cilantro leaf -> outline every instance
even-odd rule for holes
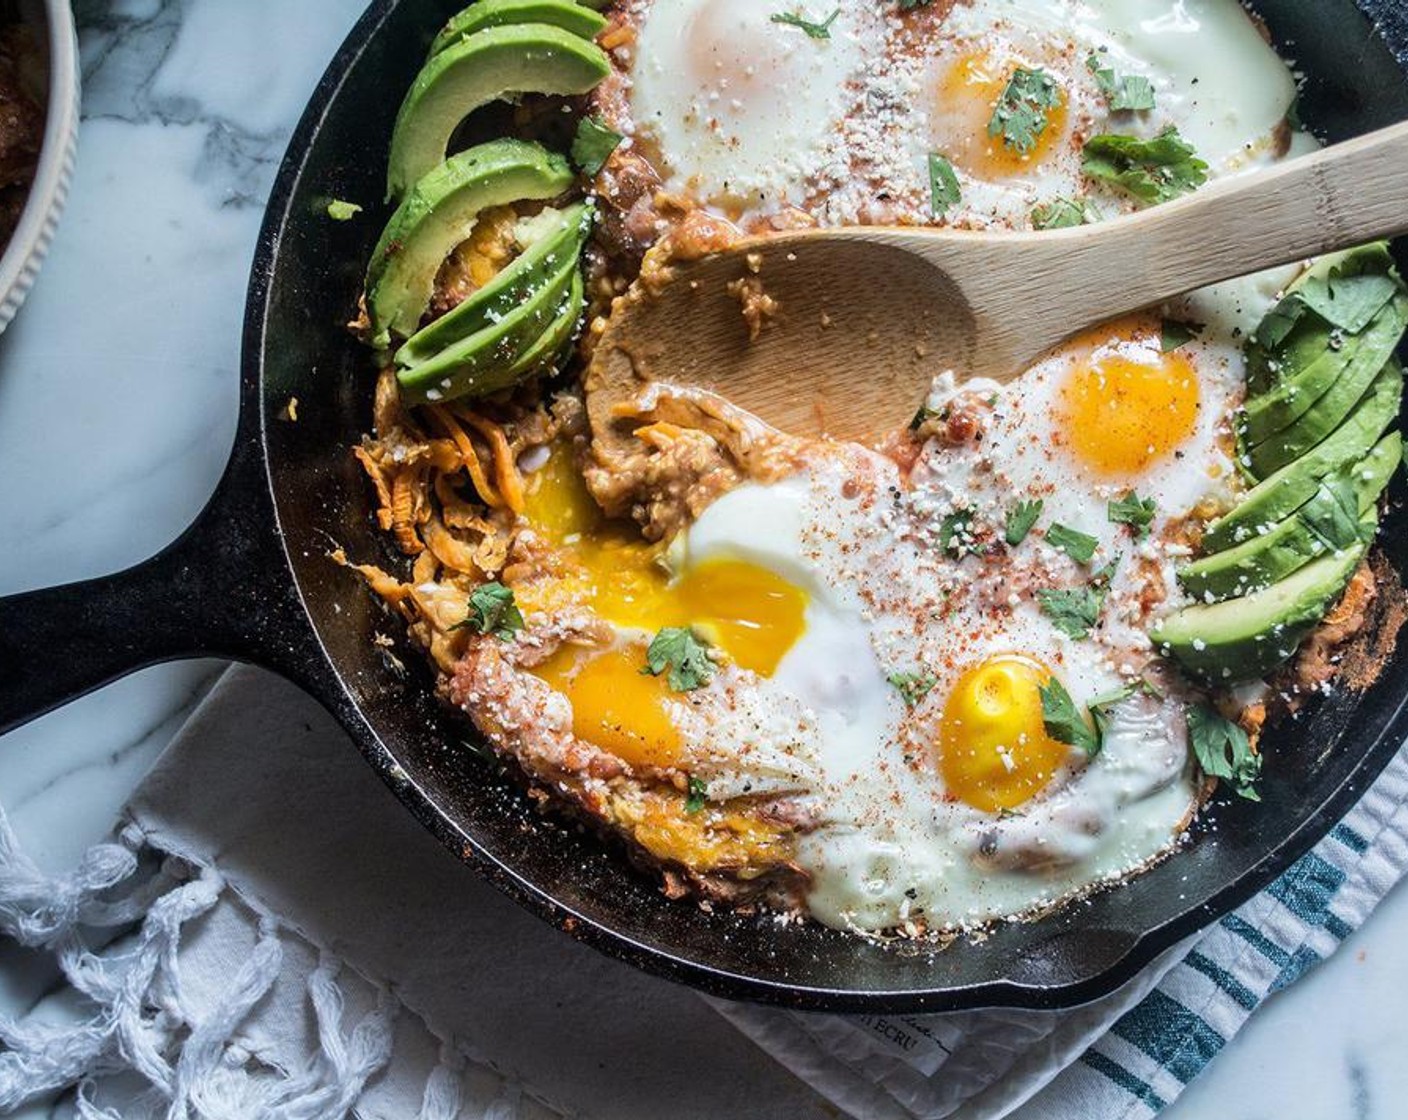
[[[1037,592],[1038,605],[1059,631],[1073,639],[1079,640],[1087,637],[1098,621],[1105,597],[1103,592],[1090,587],[1083,587],[1065,590],[1042,589]]]
[[[1116,554],[1108,563],[1101,568],[1091,573],[1091,582],[1096,589],[1103,592],[1108,590],[1120,563],[1122,558],[1121,554]]]
[[[1087,58],[1087,66],[1095,78],[1097,86],[1112,111],[1145,111],[1155,108],[1154,88],[1148,78],[1133,75],[1117,76],[1114,70],[1104,66],[1099,54],[1093,53]]]
[[[623,141],[624,137],[610,128],[597,117],[584,117],[579,122],[570,152],[572,160],[586,176],[594,176],[601,171],[609,158]]]
[[[499,582],[495,581],[480,585],[471,593],[468,603],[468,614],[465,620],[451,629],[470,629],[480,634],[492,634],[504,641],[511,640],[514,634],[524,628],[525,620],[515,600],[514,591]]]
[[[1392,273],[1365,273],[1346,276],[1337,269],[1331,269],[1326,276],[1309,276],[1295,293],[1304,305],[1332,325],[1352,334],[1360,333],[1398,291],[1400,282]]]
[[[337,221],[346,221],[350,220],[363,210],[362,206],[351,202],[339,199],[332,199],[327,204],[326,210],[329,217]]]
[[[939,540],[940,546],[944,553],[954,558],[961,558],[964,554],[973,550],[972,524],[975,512],[969,507],[955,510],[943,518],[940,525]]]
[[[1083,750],[1088,758],[1094,758],[1100,751],[1102,745],[1100,737],[1086,721],[1077,708],[1068,692],[1058,679],[1053,677],[1045,684],[1040,687],[1043,719],[1046,731],[1051,738]]]
[[[1017,547],[1026,539],[1039,518],[1044,508],[1044,501],[1040,499],[1033,501],[1021,500],[1008,512],[1005,530],[1005,539],[1009,546]]]
[[[671,689],[681,692],[697,690],[707,684],[715,672],[715,666],[709,655],[707,645],[698,639],[690,628],[668,627],[660,630],[648,647],[645,667],[641,671],[643,675],[659,676],[669,670],[668,682]]]
[[[898,6],[900,11],[909,11],[928,6],[933,0],[899,0]]]
[[[1097,538],[1058,523],[1053,523],[1046,533],[1045,538],[1048,545],[1063,551],[1079,564],[1089,564],[1099,543]]]
[[[838,6],[824,21],[818,22],[812,21],[793,13],[785,13],[775,14],[770,17],[770,22],[797,27],[812,39],[831,39],[830,27],[840,14],[841,10]]]
[[[1174,126],[1170,126],[1153,139],[1145,140],[1130,135],[1102,134],[1088,139],[1082,154],[1083,171],[1087,177],[1118,187],[1145,204],[1165,202],[1195,189],[1207,181],[1207,164],[1196,156],[1192,147],[1183,140]]]
[[[1247,734],[1240,726],[1226,719],[1207,705],[1195,704],[1188,707],[1186,711],[1190,743],[1195,757],[1206,775],[1228,782],[1237,794],[1249,800],[1260,801],[1254,785],[1262,770],[1262,757],[1252,751]]]
[[[687,783],[687,799],[684,806],[684,811],[688,814],[694,814],[702,810],[707,802],[707,784],[701,779],[691,776]]]
[[[1033,207],[1030,217],[1034,229],[1043,231],[1055,229],[1075,227],[1085,224],[1092,224],[1098,220],[1088,200],[1057,197],[1046,203]]]
[[[914,708],[937,686],[937,678],[926,672],[905,672],[888,674],[887,680],[901,695],[907,707]]]
[[[1138,540],[1144,540],[1148,535],[1150,525],[1156,513],[1156,504],[1153,499],[1141,499],[1135,492],[1131,491],[1119,499],[1107,503],[1107,514],[1109,522],[1129,525]]]
[[[928,168],[931,197],[931,213],[936,218],[940,217],[961,200],[961,188],[951,163],[941,155],[931,153],[928,157]]]
[[[1194,339],[1204,328],[1204,324],[1187,323],[1174,320],[1165,319],[1162,324],[1161,339],[1161,349],[1163,353],[1172,353]]]
[[[996,104],[987,129],[989,137],[1001,137],[1007,147],[1021,154],[1030,153],[1049,124],[1048,110],[1058,107],[1062,101],[1061,91],[1053,78],[1044,71],[1018,67],[1013,73]]]

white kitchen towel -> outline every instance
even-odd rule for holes
[[[1105,1000],[1068,1013],[974,1012],[948,1016],[843,1018],[709,1001],[605,959],[530,917],[468,872],[410,818],[321,708],[290,686],[256,670],[234,669],[218,685],[134,796],[119,838],[60,881],[41,876],[0,832],[0,933],[59,955],[72,987],[16,1023],[0,1021],[0,1108],[84,1081],[84,1116],[340,1117],[513,1118],[743,1115],[760,1118],[822,1115],[820,1102],[762,1058],[764,1051],[851,1115],[867,1119],[1134,1116],[1156,1113],[1204,1066],[1265,996],[1332,951],[1408,867],[1408,757],[1401,756],[1334,833],[1272,888]],[[723,1020],[760,1045],[755,1052]]]

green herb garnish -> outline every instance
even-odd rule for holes
[[[1042,513],[1045,501],[1039,499],[1033,501],[1021,500],[1008,512],[1005,530],[1005,540],[1010,547],[1017,547],[1026,539]]]
[[[688,814],[694,814],[702,810],[707,802],[707,783],[691,775],[688,779],[687,788],[687,799],[684,806],[684,811]]]
[[[971,532],[974,512],[971,508],[955,510],[943,518],[940,525],[939,540],[940,546],[944,553],[955,558],[959,558],[972,549],[973,539]]]
[[[1100,735],[1088,724],[1077,708],[1068,692],[1058,679],[1053,678],[1040,688],[1043,718],[1046,731],[1053,739],[1079,748],[1090,758],[1094,758],[1100,751],[1102,744]]]
[[[1046,533],[1045,538],[1047,544],[1061,550],[1078,563],[1087,565],[1092,559],[1099,542],[1097,538],[1058,523],[1053,523]]]
[[[1104,592],[1089,586],[1065,590],[1043,589],[1037,591],[1037,599],[1040,607],[1059,631],[1075,640],[1085,639],[1097,623],[1105,598]]]
[[[470,629],[481,634],[492,634],[504,641],[511,640],[515,633],[524,629],[525,620],[516,603],[513,590],[496,581],[480,585],[469,596],[467,618],[450,629]]]
[[[961,188],[951,163],[941,155],[931,153],[928,157],[928,168],[931,196],[931,213],[935,218],[940,217],[951,207],[961,201]]]
[[[796,27],[813,39],[831,39],[830,28],[839,15],[841,10],[838,6],[823,22],[815,22],[793,13],[785,13],[775,14],[770,17],[770,22]]]
[[[1088,139],[1082,154],[1083,171],[1090,178],[1117,186],[1145,204],[1165,202],[1195,189],[1207,181],[1207,164],[1196,156],[1192,147],[1183,140],[1175,127],[1170,126],[1153,139],[1145,140],[1129,135],[1101,134]]]
[[[1165,319],[1162,324],[1161,337],[1161,349],[1163,353],[1171,353],[1179,349],[1198,336],[1204,325]]]
[[[596,117],[584,117],[579,122],[570,152],[572,160],[586,176],[595,176],[605,165],[608,159],[625,138]]]
[[[1147,78],[1131,75],[1117,76],[1114,70],[1104,66],[1099,55],[1092,53],[1087,60],[1087,66],[1095,78],[1098,87],[1112,111],[1145,111],[1155,108],[1155,97],[1153,85]]]
[[[333,199],[328,202],[326,209],[328,216],[337,221],[346,221],[350,220],[363,210],[362,206],[351,202],[339,199]]]
[[[1262,768],[1262,757],[1252,751],[1247,733],[1238,725],[1226,719],[1207,705],[1195,704],[1188,707],[1186,711],[1190,743],[1195,757],[1206,775],[1228,782],[1237,794],[1249,800],[1259,801],[1260,797],[1254,787]]]
[[[660,630],[647,649],[646,665],[640,672],[659,677],[668,670],[668,682],[671,689],[681,692],[697,690],[707,684],[714,674],[715,666],[709,655],[707,645],[698,639],[691,629],[672,627]]]
[[[1056,82],[1044,71],[1019,67],[1013,73],[996,104],[987,129],[989,137],[1001,136],[1005,145],[1020,154],[1027,154],[1032,150],[1049,123],[1049,110],[1061,105],[1062,95]]]
[[[1088,200],[1059,197],[1034,207],[1030,217],[1034,229],[1042,231],[1075,227],[1085,224],[1093,224],[1097,218]]]
[[[1148,535],[1150,526],[1156,512],[1156,505],[1153,499],[1141,499],[1135,492],[1131,491],[1119,499],[1107,503],[1107,515],[1110,522],[1129,525],[1138,540],[1144,540]]]
[[[912,672],[893,673],[888,676],[888,681],[901,695],[907,707],[914,708],[937,686],[937,678],[928,673]]]

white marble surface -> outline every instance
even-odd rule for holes
[[[361,11],[355,0],[77,0],[84,55],[85,113],[75,190],[53,252],[27,305],[0,348],[0,594],[103,574],[146,557],[178,534],[208,498],[233,438],[243,289],[265,194],[297,113],[336,46]],[[1408,1020],[1401,1008],[1408,981],[1408,892],[1400,889],[1335,958],[1266,1006],[1167,1115],[1176,1120],[1215,1115],[1227,1120],[1408,1117]],[[149,670],[0,739],[0,796],[24,840],[47,867],[62,868],[102,835],[121,802],[220,668],[201,662]],[[52,979],[28,958],[0,951],[0,1010],[26,1006],[39,997]],[[772,1082],[766,1072],[757,1092],[791,1098],[802,1117],[834,1115],[779,1071]]]

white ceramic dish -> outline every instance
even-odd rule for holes
[[[0,331],[4,330],[15,316],[33,284],[57,226],[73,174],[76,155],[80,98],[79,60],[75,28],[69,0],[25,0],[19,6],[22,18],[38,30],[47,55],[46,121],[36,175],[19,222],[0,259]]]

